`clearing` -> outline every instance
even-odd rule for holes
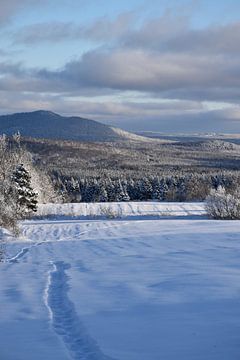
[[[240,351],[240,221],[216,221],[206,219],[202,203],[152,203],[148,203],[44,205],[38,213],[50,217],[21,222],[22,237],[14,240],[9,233],[3,230],[1,234],[3,253],[0,265],[0,297],[1,301],[0,332],[0,359],[5,360],[71,360],[105,360],[239,360]],[[116,215],[121,213],[122,219],[108,219],[101,216],[102,206],[111,206]]]

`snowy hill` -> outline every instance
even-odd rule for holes
[[[198,146],[204,150],[211,151],[240,151],[240,145],[232,143],[233,142],[224,141],[216,139],[215,140],[209,141],[205,141],[197,143],[197,147]]]
[[[220,151],[221,152],[226,152],[224,151],[231,152],[240,152],[240,145],[229,141],[225,141],[217,139],[213,139],[215,140],[193,141],[186,141],[188,142],[180,141],[179,142],[174,144],[178,147],[181,146],[189,149],[190,148],[193,150],[197,150],[203,152],[211,152],[216,153]]]
[[[130,140],[129,139],[150,141],[148,139],[140,136],[116,129],[96,121],[78,117],[65,117],[49,111],[38,110],[38,111],[23,113],[19,113],[8,115],[4,115],[0,116],[0,133],[4,133],[10,135],[18,131],[26,137],[56,139],[85,141],[94,141],[98,142],[109,141]]]

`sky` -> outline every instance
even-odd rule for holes
[[[0,114],[45,109],[64,115],[79,116],[92,119],[133,131],[155,131],[172,133],[181,132],[211,132],[240,133],[240,0],[123,0],[119,1],[95,0],[0,0]]]

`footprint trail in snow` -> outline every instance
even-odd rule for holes
[[[54,268],[49,272],[47,284],[45,291],[45,303],[47,308],[48,308],[50,320],[52,326],[57,335],[61,338],[72,358],[78,360],[113,360],[113,359],[103,354],[95,341],[88,335],[84,326],[80,320],[75,309],[74,305],[68,297],[69,285],[68,286],[69,276],[64,272],[72,266],[62,261],[52,263]]]

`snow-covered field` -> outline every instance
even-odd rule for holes
[[[205,215],[204,204],[200,202],[196,203],[188,202],[188,203],[160,202],[127,202],[121,203],[117,202],[113,203],[80,203],[58,204],[44,204],[39,206],[38,213],[39,216],[68,216],[84,218],[89,217],[98,217],[103,218],[109,214],[117,217],[134,219],[141,217],[157,217],[179,216],[177,217],[186,216],[200,216]]]
[[[69,359],[88,360],[114,359],[119,360],[239,360],[240,353],[240,221],[215,221],[197,215],[204,215],[203,204],[188,204],[129,203],[110,206],[120,206],[122,217],[118,219],[98,219],[93,217],[102,214],[98,205],[71,204],[55,206],[46,205],[41,208],[42,213],[60,217],[22,222],[23,236],[15,241],[6,232],[2,232],[2,239],[6,240],[4,260],[0,265],[0,360],[65,360]],[[83,216],[93,216],[92,220],[81,218],[81,209],[87,209]],[[69,216],[64,219],[64,212]]]

